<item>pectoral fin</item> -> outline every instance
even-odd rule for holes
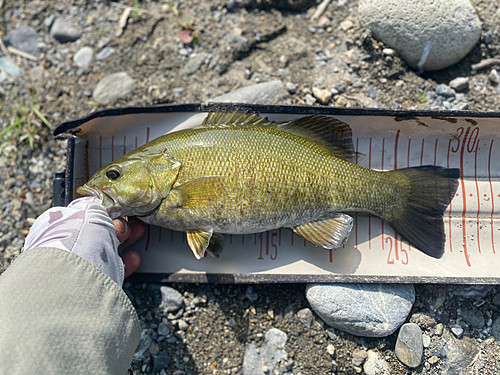
[[[220,177],[216,176],[208,176],[189,181],[176,187],[174,190],[180,194],[181,204],[179,205],[183,208],[194,210],[204,206],[208,203],[216,200],[223,192],[223,185]]]
[[[187,237],[188,243],[194,254],[197,259],[201,259],[204,255],[206,250],[208,247],[212,236],[213,230],[208,231],[196,230],[187,231]]]
[[[326,220],[313,222],[298,226],[293,229],[294,233],[300,236],[318,246],[329,249],[341,247],[347,240],[353,225],[353,219],[349,215],[343,214],[336,214],[334,217]]]

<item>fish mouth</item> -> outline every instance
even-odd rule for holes
[[[99,199],[104,206],[108,209],[108,213],[112,209],[117,207],[118,205],[114,198],[105,192],[101,190],[94,186],[85,184],[85,185],[78,187],[76,191],[79,194],[83,196],[93,196]]]

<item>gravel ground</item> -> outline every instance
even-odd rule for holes
[[[333,0],[318,22],[309,20],[317,2],[302,0],[183,1],[176,4],[179,10],[189,11],[191,17],[178,17],[163,1],[139,1],[118,37],[117,29],[126,6],[135,6],[133,1],[19,1],[0,0],[0,37],[15,46],[16,38],[7,34],[22,25],[33,27],[36,38],[27,49],[37,57],[33,60],[10,51],[10,58],[20,68],[19,77],[11,79],[0,70],[1,128],[5,128],[18,118],[32,119],[31,131],[37,134],[32,148],[23,136],[27,131],[2,133],[3,141],[0,149],[0,204],[2,219],[0,231],[0,268],[6,268],[20,250],[30,226],[38,215],[51,205],[52,175],[65,167],[64,141],[52,139],[50,130],[32,109],[37,107],[52,125],[82,116],[105,106],[145,105],[204,101],[252,84],[281,79],[286,88],[273,98],[271,103],[415,109],[451,109],[498,110],[500,102],[497,65],[473,72],[471,65],[499,55],[500,41],[499,5],[495,0],[473,1],[474,6],[483,24],[481,41],[465,59],[448,69],[419,75],[360,26],[357,16],[357,1]],[[174,285],[178,304],[171,309],[157,284],[126,284],[125,289],[137,309],[143,329],[143,336],[129,374],[261,374],[265,373],[294,374],[377,374],[496,374],[500,372],[500,345],[494,337],[500,337],[500,287],[487,286],[479,290],[439,285],[417,285],[415,302],[407,321],[416,322],[424,333],[424,359],[418,368],[411,369],[400,362],[395,355],[397,332],[386,338],[360,338],[329,328],[316,315],[308,313],[304,285]],[[99,82],[110,73],[125,72],[133,81],[114,98],[93,94]],[[468,77],[469,89],[450,98],[435,92],[439,84],[447,84],[456,77]],[[276,358],[252,367],[250,359],[270,353]],[[63,24],[61,34],[52,31],[56,19],[65,19],[70,26]],[[7,61],[0,64],[7,71]]]

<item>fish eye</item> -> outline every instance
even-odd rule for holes
[[[109,169],[106,173],[107,178],[109,178],[111,180],[117,180],[120,176],[120,172],[118,170],[114,169]]]

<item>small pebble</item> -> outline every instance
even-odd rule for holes
[[[96,60],[101,61],[102,61],[113,55],[115,53],[115,49],[111,47],[104,47],[96,56]]]
[[[494,69],[492,69],[489,75],[489,79],[492,84],[497,85],[500,83],[500,76],[496,70]]]
[[[435,328],[435,333],[437,336],[441,336],[443,333],[444,329],[444,325],[442,323],[438,323]]]
[[[85,68],[89,66],[92,62],[94,53],[91,47],[83,47],[74,55],[73,60],[76,66],[80,68]]]
[[[238,6],[238,5],[237,1],[231,0],[227,2],[226,5],[227,10],[231,11],[236,9]]]
[[[308,329],[310,329],[313,319],[313,315],[312,311],[309,308],[305,308],[300,310],[297,312],[297,317],[300,322]]]
[[[295,94],[297,90],[297,86],[294,83],[288,82],[285,86],[288,92],[293,95],[294,94]]]
[[[364,362],[368,356],[368,355],[367,351],[363,350],[354,350],[352,354],[352,364],[355,366],[361,366]]]
[[[70,22],[63,18],[57,18],[53,23],[50,31],[50,35],[57,40],[62,43],[71,42],[79,39],[82,33],[80,28],[74,26],[69,23]]]
[[[462,338],[463,332],[464,332],[463,328],[459,325],[455,325],[450,328],[450,329],[454,336],[459,339]]]
[[[331,99],[332,95],[328,90],[325,90],[314,87],[312,91],[314,96],[321,104],[325,105],[329,103]]]
[[[432,365],[438,362],[439,360],[440,359],[436,356],[433,356],[428,359],[428,363]]]
[[[135,87],[135,82],[125,71],[108,75],[99,82],[93,92],[93,100],[102,105],[106,105],[114,103],[118,98],[122,98],[128,96],[132,92]]]
[[[316,101],[316,100],[312,95],[308,94],[306,94],[305,99],[307,105],[313,105]]]
[[[431,343],[431,339],[429,335],[425,334],[422,335],[423,343],[424,348],[428,348],[429,347]]]
[[[245,296],[249,299],[250,302],[255,302],[258,298],[258,293],[255,291],[253,286],[248,286],[246,290]]]
[[[38,53],[37,38],[37,33],[35,29],[27,25],[22,25],[10,31],[7,35],[9,42],[12,46],[20,50],[28,53],[36,57]]]
[[[464,309],[461,313],[462,319],[473,328],[479,329],[484,327],[485,323],[485,320],[483,316],[479,310],[475,309]]]
[[[329,355],[333,356],[335,352],[335,347],[331,344],[330,343],[327,347],[327,351]]]
[[[395,348],[395,353],[398,359],[407,366],[411,368],[418,367],[421,363],[423,351],[423,340],[422,333],[418,325],[414,323],[407,323],[402,326],[399,332]]]
[[[445,84],[441,84],[436,87],[435,92],[439,95],[445,98],[454,98],[456,93],[455,94],[455,90],[452,89]]]
[[[395,51],[393,49],[389,48],[384,48],[382,51],[383,54],[387,56],[393,56],[395,55]]]
[[[187,330],[189,328],[189,324],[185,321],[183,320],[179,320],[178,323],[178,328],[183,331]]]
[[[466,91],[469,87],[469,79],[466,77],[458,77],[449,82],[449,86],[450,88],[455,90],[457,92],[462,92]]]
[[[183,303],[183,299],[181,294],[176,289],[166,286],[162,286],[160,289],[162,297],[162,301],[160,305],[166,312],[176,312],[182,307]]]
[[[341,30],[346,31],[350,29],[354,26],[354,23],[348,18],[341,22],[339,26]]]

